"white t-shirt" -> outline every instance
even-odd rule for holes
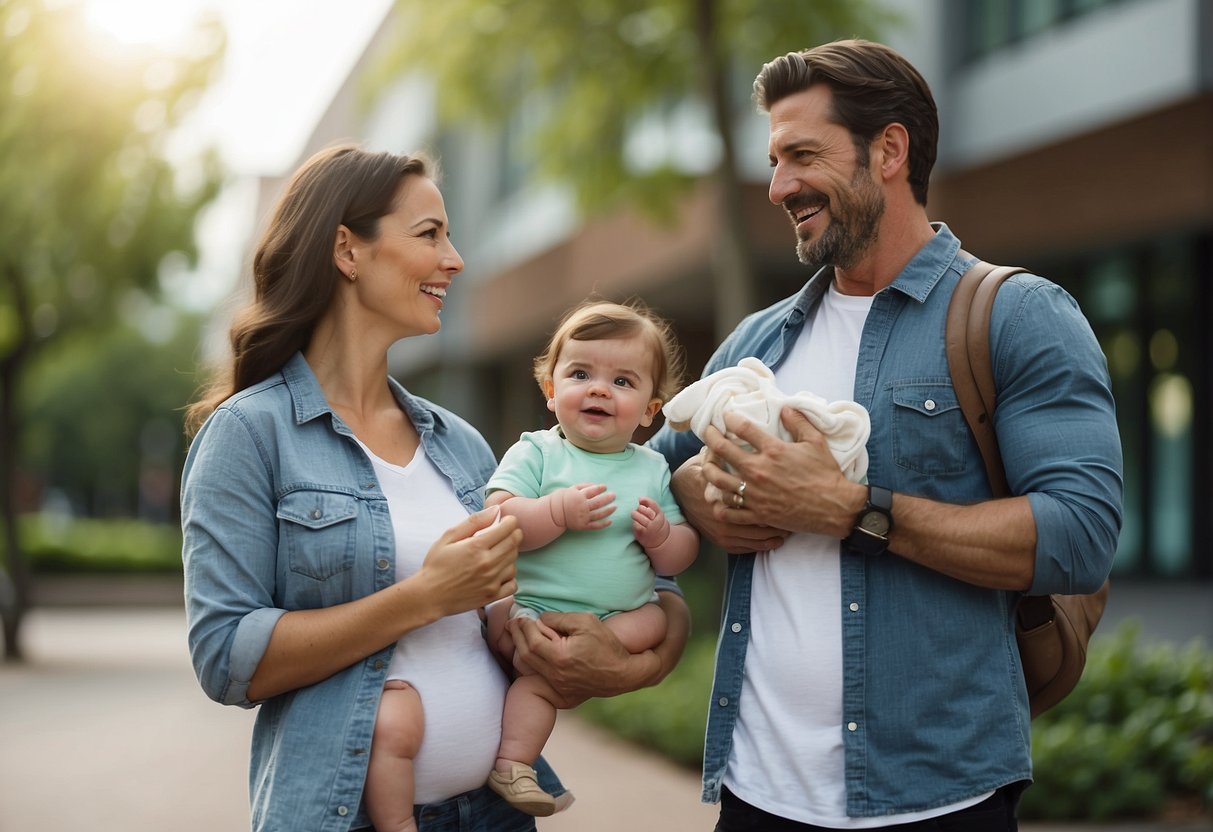
[[[868,818],[849,818],[846,812],[842,710],[842,621],[839,540],[827,536],[799,533],[791,535],[777,551],[756,554],[751,595],[751,626],[737,720],[724,783],[740,799],[767,812],[804,823],[839,829],[862,829],[915,821],[944,814],[981,801],[988,794],[958,804],[923,812]],[[873,297],[841,295],[832,284],[775,375],[780,390],[813,392],[829,401],[852,400],[860,339]]]
[[[476,610],[446,617],[400,638],[388,669],[388,679],[404,679],[417,689],[423,704],[425,729],[422,745],[415,761],[415,802],[424,803],[439,801],[482,786],[494,764],[498,749],[507,681],[486,646]],[[445,530],[467,518],[467,512],[456,497],[451,485],[420,447],[407,467],[396,466],[379,458],[363,445],[378,477],[388,503],[396,544],[396,577],[399,582],[417,572],[432,544]]]

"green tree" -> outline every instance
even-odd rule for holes
[[[200,320],[163,308],[151,314],[158,326],[148,334],[124,320],[105,330],[69,333],[38,355],[30,365],[18,399],[25,428],[22,445],[22,471],[26,477],[54,488],[62,504],[76,514],[94,517],[135,517],[160,523],[177,521],[177,485],[185,449],[181,407],[197,390],[198,381],[193,370],[202,329]]]
[[[210,154],[183,170],[167,161],[167,142],[215,72],[223,49],[224,35],[214,19],[199,26],[190,48],[181,53],[109,43],[85,26],[76,6],[32,0],[0,1],[0,527],[4,531],[0,594],[6,660],[21,659],[19,631],[29,601],[28,572],[16,531],[18,457],[23,433],[17,401],[22,378],[35,355],[67,332],[83,332],[108,325],[118,305],[158,293],[158,266],[169,251],[194,257],[193,224],[197,211],[213,197],[218,187],[217,164]]]
[[[723,336],[754,305],[755,267],[747,235],[733,131],[739,115],[752,111],[749,86],[761,65],[775,56],[843,36],[872,33],[895,19],[872,0],[589,0],[573,3],[562,0],[398,0],[400,38],[384,71],[388,79],[406,68],[422,70],[436,78],[441,119],[446,123],[478,118],[488,124],[527,122],[534,127],[525,149],[537,173],[572,185],[584,212],[601,213],[636,204],[658,216],[668,215],[676,198],[699,179],[672,161],[639,168],[629,161],[628,141],[639,121],[676,102],[697,101],[706,107],[719,142],[719,161],[711,175],[722,230],[713,259],[717,331]]]

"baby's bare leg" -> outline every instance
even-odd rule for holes
[[[630,653],[639,653],[657,646],[664,640],[667,628],[666,614],[657,603],[647,603],[639,608],[609,616],[603,623],[612,631]]]
[[[508,675],[511,665],[516,675],[530,675],[535,672],[516,656],[513,640],[507,625],[515,608],[513,595],[495,602],[487,608],[487,636],[490,647],[496,655],[499,662]]]
[[[415,688],[402,680],[390,680],[385,685],[375,723],[366,784],[367,809],[377,832],[415,832],[416,826],[413,814],[414,792],[414,759],[419,750],[424,733],[424,713],[421,700]]]

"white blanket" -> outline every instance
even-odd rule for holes
[[[702,439],[707,426],[713,426],[743,447],[750,447],[725,430],[724,414],[730,412],[743,416],[784,441],[793,441],[780,418],[781,408],[789,406],[802,412],[815,427],[822,432],[833,455],[848,480],[864,482],[868,465],[866,443],[870,433],[869,415],[865,408],[852,401],[828,402],[819,396],[803,391],[789,396],[777,388],[772,371],[756,358],[746,356],[734,367],[722,369],[689,385],[664,405],[663,412],[670,426],[677,431],[689,430]],[[721,499],[720,491],[709,483],[704,494],[709,501]]]

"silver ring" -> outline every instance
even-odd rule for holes
[[[744,497],[739,493],[734,493],[733,498],[734,507],[738,509],[744,508]]]
[[[743,499],[744,499],[745,492],[747,487],[746,481],[742,480],[739,485],[736,494]]]

